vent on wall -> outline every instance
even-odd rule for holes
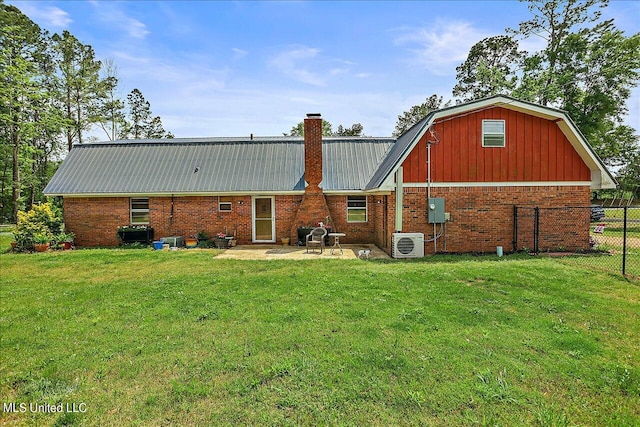
[[[418,258],[424,256],[424,233],[393,233],[392,244],[392,258]]]

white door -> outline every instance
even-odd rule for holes
[[[275,242],[275,220],[274,197],[252,197],[253,225],[253,229],[252,234],[253,242]]]

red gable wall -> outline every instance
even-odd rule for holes
[[[499,107],[495,107],[462,116],[439,119],[433,127],[440,142],[432,146],[431,157],[432,161],[431,176],[433,182],[488,182],[551,181],[590,181],[591,177],[589,169],[554,121],[544,119]],[[405,183],[427,182],[427,150],[426,145],[427,137],[431,138],[428,131],[403,164]],[[504,119],[506,143],[502,148],[490,147],[482,147],[482,119]]]

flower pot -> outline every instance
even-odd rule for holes
[[[62,249],[65,250],[70,250],[72,247],[72,243],[70,242],[63,242],[62,245]]]
[[[50,243],[36,243],[38,244],[34,244],[34,249],[35,247],[36,252],[44,252],[48,250],[50,245],[48,244]]]
[[[221,249],[226,249],[228,246],[228,240],[225,238],[215,238],[214,240],[215,246],[216,248]]]
[[[281,240],[282,245],[284,246],[288,246],[290,242],[290,238],[288,237],[282,237]]]
[[[195,238],[185,238],[185,246],[188,248],[194,248],[197,246],[198,240]]]

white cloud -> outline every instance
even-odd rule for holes
[[[460,21],[437,21],[428,27],[414,28],[404,28],[399,31],[403,33],[394,40],[395,45],[406,46],[413,56],[409,59],[410,63],[427,69],[436,75],[446,75],[455,73],[455,67],[465,60],[471,47],[476,43],[484,38],[491,36],[487,31],[474,28],[471,23]]]
[[[73,20],[72,20],[67,12],[55,6],[46,6],[36,2],[25,2],[23,3],[19,3],[19,7],[21,11],[35,21],[39,22],[41,26],[51,29],[66,29]]]
[[[268,61],[268,65],[288,77],[303,83],[318,87],[325,87],[329,85],[331,79],[338,76],[350,76],[352,69],[356,64],[351,61],[331,57],[323,54],[320,49],[297,45],[275,55],[272,59]]]
[[[98,17],[101,21],[106,23],[133,38],[138,39],[144,39],[150,32],[144,23],[134,18],[129,16],[119,7],[117,3],[107,2],[92,2],[91,4],[94,6],[98,14]]]
[[[304,83],[316,86],[322,86],[326,85],[326,75],[316,72],[309,71],[309,66],[318,56],[321,50],[304,46],[297,46],[280,53],[269,61],[269,65],[276,69],[287,76]]]
[[[244,58],[248,55],[248,51],[237,48],[232,48],[233,56],[233,60],[239,60]]]

